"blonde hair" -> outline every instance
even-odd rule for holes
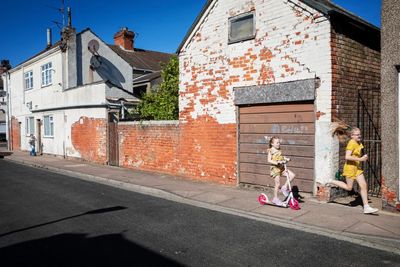
[[[336,120],[332,125],[332,136],[337,136],[340,143],[345,143],[350,137],[353,132],[361,129],[354,127],[354,128],[349,125],[343,121],[338,119],[336,119]]]
[[[272,144],[274,140],[278,139],[279,141],[280,138],[276,136],[274,136],[270,138],[269,143],[269,148],[272,148]]]

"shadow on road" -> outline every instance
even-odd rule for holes
[[[40,227],[58,222],[87,215],[99,214],[109,212],[127,209],[126,207],[118,206],[114,206],[116,207],[112,207],[94,210],[79,214],[55,220],[40,224],[16,230],[11,231],[6,233],[0,234],[0,238],[11,234],[28,230]]]
[[[67,233],[20,243],[3,248],[0,248],[0,257],[2,266],[183,266],[178,263],[159,254],[151,251],[126,239],[122,234],[111,234],[94,237],[90,237],[86,234],[77,234]]]

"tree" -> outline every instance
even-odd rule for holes
[[[162,82],[156,92],[152,92],[146,93],[143,97],[142,102],[139,104],[138,109],[141,119],[164,120],[174,120],[178,119],[179,113],[178,101],[179,91],[179,63],[177,57],[173,56],[168,63],[164,65],[161,72]]]

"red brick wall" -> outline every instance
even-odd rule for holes
[[[19,150],[22,148],[20,147],[21,141],[21,137],[20,135],[21,133],[19,120],[14,117],[12,117],[11,120],[11,141],[10,139],[11,145],[11,149],[14,150]]]
[[[103,164],[107,163],[107,119],[98,119],[83,117],[81,117],[80,120],[72,124],[71,131],[71,135],[72,143],[75,149],[81,154],[81,158],[88,161],[91,161]]]
[[[357,98],[359,89],[379,89],[380,83],[380,51],[370,47],[356,40],[351,39],[345,34],[334,30],[333,28],[331,41],[332,49],[332,76],[333,80],[332,101],[332,111],[333,115],[345,120],[349,125],[357,125]]]
[[[179,157],[182,169],[184,169],[184,175],[198,179],[211,181],[226,184],[236,184],[237,141],[236,132],[236,124],[220,124],[213,118],[206,116],[202,116],[188,123],[181,124],[180,152]]]
[[[178,175],[200,180],[204,180],[226,184],[236,184],[236,125],[218,125],[213,119],[204,117],[197,120],[189,124],[180,124],[176,123],[162,124],[155,122],[151,125],[127,123],[119,123],[118,129],[120,144],[120,149],[119,154],[121,166],[136,169],[155,171]]]
[[[331,39],[332,57],[332,117],[341,119],[351,126],[357,126],[357,112],[358,90],[365,89],[379,89],[380,83],[380,51],[376,44],[379,39],[372,37],[370,33],[359,33],[356,29],[352,29],[345,25],[333,23]],[[340,167],[344,164],[344,143],[340,149]],[[376,105],[375,110],[379,111],[379,100],[371,103]]]
[[[179,138],[179,126],[175,124],[157,125],[149,125],[123,122],[118,124],[118,132],[120,145],[119,148],[119,162],[120,166],[136,169],[158,171],[174,174],[179,172],[178,150]]]

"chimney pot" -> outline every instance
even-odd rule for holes
[[[47,28],[47,48],[51,47],[52,45],[52,33],[50,28]]]
[[[135,34],[133,31],[129,31],[127,27],[122,27],[120,31],[117,32],[114,36],[114,44],[117,45],[126,50],[134,50],[134,40]]]

